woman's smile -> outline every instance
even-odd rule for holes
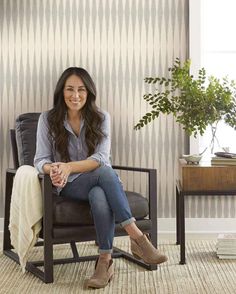
[[[71,75],[66,81],[64,89],[64,100],[67,106],[68,110],[74,110],[78,111],[82,109],[84,106],[87,100],[87,91],[85,86],[83,82],[79,77],[75,75]]]

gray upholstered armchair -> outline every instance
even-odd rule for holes
[[[80,257],[77,250],[76,242],[79,242],[96,240],[96,235],[92,217],[90,211],[89,203],[84,201],[77,201],[65,199],[53,194],[51,181],[49,176],[39,174],[42,189],[43,205],[43,225],[39,236],[44,240],[37,243],[36,246],[43,246],[44,250],[44,259],[41,261],[31,262],[27,262],[26,269],[38,277],[46,283],[53,283],[53,264],[58,264],[94,260],[98,256],[92,256]],[[5,213],[3,250],[4,254],[19,263],[19,260],[10,243],[9,220],[10,205],[13,181],[15,173],[18,167],[22,165],[33,165],[33,160],[35,152],[37,123],[40,113],[27,113],[19,116],[16,121],[16,128],[10,131],[14,168],[6,171]],[[126,191],[127,196],[133,216],[136,218],[138,227],[145,233],[149,233],[154,246],[157,246],[157,200],[156,177],[156,170],[154,169],[113,166],[114,169],[121,170],[134,171],[144,173],[148,173],[149,196],[148,200],[141,195],[131,191]],[[73,258],[57,259],[53,259],[53,244],[61,244],[63,243],[70,243],[73,255]],[[148,265],[141,261],[136,259],[132,255],[114,247],[113,258],[123,257],[144,267],[150,270],[156,269],[157,265]],[[117,225],[115,229],[115,236],[121,236],[126,235],[124,229]],[[37,267],[44,266],[44,272]]]

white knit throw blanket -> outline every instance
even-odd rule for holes
[[[39,233],[42,227],[42,217],[43,213],[42,204],[42,196],[41,189],[38,177],[38,172],[33,166],[24,165],[19,167],[14,178],[11,202],[10,209],[10,222],[9,226],[11,241],[12,246],[14,247],[19,257],[20,264],[24,273],[28,256],[30,249],[34,246],[37,241]]]

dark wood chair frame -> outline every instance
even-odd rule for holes
[[[36,242],[36,246],[43,246],[44,259],[41,261],[29,261],[26,265],[26,270],[30,272],[39,278],[45,283],[53,283],[53,265],[94,260],[98,257],[98,255],[86,256],[79,256],[76,245],[76,242],[90,241],[95,240],[94,238],[84,239],[82,238],[73,240],[69,239],[61,239],[52,237],[53,225],[53,208],[52,185],[49,175],[40,174],[39,179],[41,184],[43,200],[43,241]],[[10,206],[12,189],[14,177],[19,163],[17,153],[17,148],[15,134],[15,130],[10,130],[10,134],[13,153],[13,160],[15,167],[14,169],[7,169],[6,174],[5,205],[4,230],[3,243],[3,253],[19,264],[19,259],[17,254],[12,250],[13,248],[10,241],[9,221],[10,213]],[[157,246],[157,190],[156,169],[127,167],[113,165],[113,169],[122,170],[145,173],[148,173],[148,182],[149,214],[148,218],[150,219],[152,224],[150,230],[144,233],[149,233],[151,240],[154,246]],[[122,257],[139,265],[149,270],[156,270],[158,265],[150,265],[145,263],[141,260],[136,259],[134,256],[116,247],[113,247],[113,252],[112,257],[115,258]],[[70,243],[73,256],[72,258],[53,259],[53,244],[64,244],[66,243]],[[126,235],[125,231],[122,233],[116,233],[115,236],[121,236]],[[44,266],[44,271],[37,267]]]

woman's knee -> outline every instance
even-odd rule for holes
[[[107,201],[106,196],[102,188],[98,186],[94,186],[90,191],[88,196],[90,204],[92,208],[95,207],[97,211],[98,210],[105,210],[110,209],[109,205]]]
[[[118,177],[115,171],[109,166],[102,166],[97,169],[98,175],[102,180],[109,180],[107,181],[111,180],[118,179]]]

